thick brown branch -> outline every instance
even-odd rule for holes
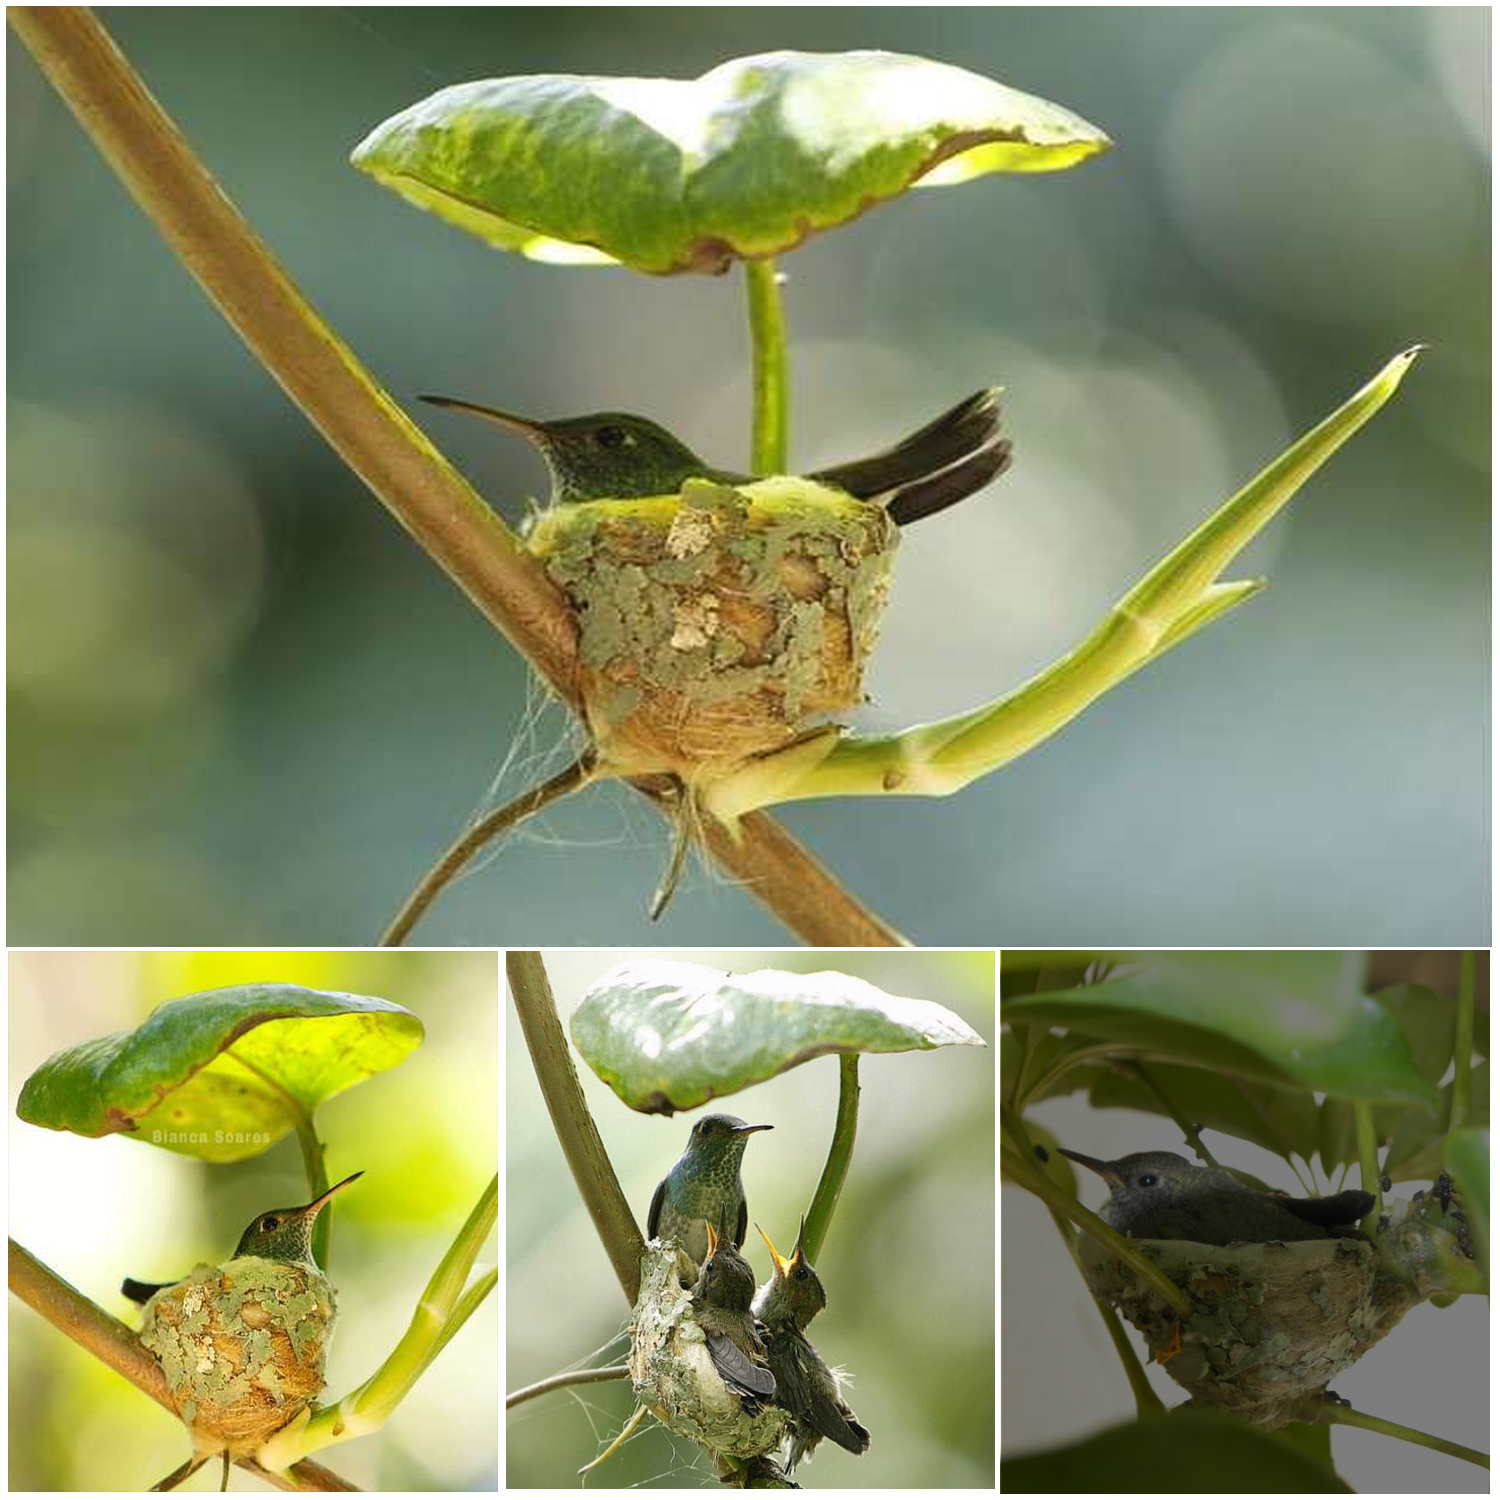
[[[540,953],[510,950],[505,958],[512,997],[542,1093],[570,1170],[628,1302],[633,1306],[639,1293],[640,1263],[646,1245],[617,1179],[583,1095],[557,1012]]]
[[[8,1270],[10,1290],[38,1314],[170,1412],[177,1414],[161,1367],[133,1330],[100,1308],[13,1240],[9,1240]],[[282,1475],[273,1475],[248,1458],[238,1462],[278,1488],[303,1491],[354,1490],[358,1488],[322,1466],[304,1459]]]

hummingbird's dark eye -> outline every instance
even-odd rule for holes
[[[600,447],[610,450],[619,450],[630,446],[632,441],[631,436],[625,428],[613,425],[605,425],[595,431],[595,439]]]
[[[281,1220],[275,1215],[266,1215],[261,1222],[261,1230],[267,1232],[272,1231],[279,1227]]]
[[[799,1267],[793,1272],[795,1279],[804,1280],[808,1278],[809,1273],[807,1267]]]
[[[1139,1185],[1143,1187],[1149,1187],[1153,1185],[1157,1182],[1157,1177],[1153,1174],[1145,1174],[1138,1179]]]

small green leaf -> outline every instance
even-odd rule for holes
[[[876,51],[818,54],[784,51],[732,60],[693,80],[545,75],[483,80],[445,88],[378,126],[352,153],[353,164],[420,206],[496,246],[542,260],[576,264],[620,263],[646,273],[721,272],[736,258],[772,257],[917,185],[942,185],[998,171],[1028,172],[1064,169],[1110,146],[1105,134],[1067,110],[957,67],[917,57]]]
[[[953,1012],[931,1001],[895,997],[857,978],[833,971],[807,975],[769,969],[742,975],[700,965],[662,961],[622,964],[598,979],[582,997],[569,1022],[574,1044],[587,1062],[629,1107],[643,1112],[671,1114],[732,1093],[827,1053],[892,1052],[955,1045],[985,1046],[984,1040]]]
[[[162,1004],[136,1030],[102,1037],[58,1052],[31,1075],[21,1091],[16,1113],[30,1124],[95,1137],[123,1131],[140,1140],[214,1162],[236,1161],[260,1154],[290,1131],[322,1101],[399,1062],[424,1039],[421,1021],[405,1008],[382,999],[264,983],[206,992]]]
[[[1144,969],[1085,988],[1009,999],[1004,1014],[1009,1022],[1062,1025],[1109,1040],[1127,1055],[1186,1063],[1287,1088],[1302,1088],[1379,1103],[1437,1103],[1438,1093],[1417,1071],[1398,1023],[1377,1001],[1348,991],[1338,955],[1293,955],[1278,969],[1266,954],[1247,965],[1243,955],[1198,953],[1157,960]]]

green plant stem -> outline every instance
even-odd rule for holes
[[[1131,1065],[1137,1077],[1179,1127],[1186,1141],[1209,1167],[1218,1168],[1219,1164],[1215,1159],[1196,1128],[1176,1106],[1143,1063],[1136,1059]]]
[[[1124,1370],[1135,1401],[1138,1417],[1164,1410],[1163,1403],[1151,1387],[1136,1349],[1132,1345],[1118,1315],[1112,1305],[1091,1293],[1090,1298],[1104,1322],[1111,1341]],[[1035,1146],[1021,1116],[1002,1106],[1001,1115],[1002,1127],[1016,1144],[1022,1158],[1028,1161],[1035,1155]],[[1081,1275],[1082,1268],[1078,1250],[1076,1230],[1066,1216],[1049,1203],[1048,1211],[1056,1229]]]
[[[1451,1094],[1449,1132],[1464,1128],[1469,1122],[1476,972],[1476,954],[1467,949],[1461,956],[1459,999],[1455,1030],[1454,1059],[1455,1072]]]
[[[1383,1198],[1380,1185],[1373,1109],[1367,1101],[1356,1101],[1353,1105],[1357,1150],[1361,1171],[1361,1186],[1365,1191],[1373,1193],[1375,1201],[1370,1211],[1362,1218],[1360,1226],[1363,1232],[1373,1237],[1382,1210]]]
[[[1264,584],[1255,580],[1216,582],[1218,574],[1273,520],[1301,486],[1391,398],[1420,351],[1414,348],[1396,357],[1344,404],[1285,451],[1170,552],[1127,592],[1079,646],[1012,692],[967,713],[885,736],[827,735],[760,758],[715,785],[704,803],[719,819],[730,822],[752,808],[816,797],[864,795],[946,796],[1023,755],[1063,728],[1106,692],[1255,595]]]
[[[803,1239],[805,1257],[816,1266],[840,1196],[852,1156],[857,1128],[859,1091],[858,1073],[859,1053],[839,1055],[839,1094],[834,1133],[822,1173],[809,1208]]]
[[[1017,1153],[1001,1147],[1002,1168],[1016,1183],[1030,1191],[1050,1207],[1054,1207],[1120,1259],[1132,1266],[1180,1316],[1188,1316],[1193,1308],[1190,1299],[1151,1262],[1136,1251],[1128,1240],[1060,1189],[1043,1173],[1035,1169]]]
[[[1490,1467],[1490,1456],[1482,1452],[1423,1432],[1419,1430],[1330,1403],[1320,1415],[1320,1419],[1332,1425],[1346,1425],[1377,1432],[1450,1455],[1486,1469]]]
[[[132,1329],[100,1308],[12,1239],[8,1241],[8,1273],[10,1290],[17,1298],[171,1414],[178,1415],[161,1366]],[[304,1491],[346,1491],[356,1488],[319,1464],[304,1462],[275,1477],[277,1488]],[[254,1459],[239,1459],[239,1466],[268,1478]]]
[[[456,840],[422,878],[380,938],[380,947],[401,946],[442,892],[453,882],[483,848],[550,804],[589,785],[598,774],[597,755],[592,748],[555,775],[478,820]]]
[[[575,1371],[563,1372],[507,1394],[505,1404],[507,1409],[551,1391],[575,1385],[602,1382],[628,1378],[630,1373],[628,1364]]]
[[[639,1294],[641,1258],[646,1246],[585,1102],[556,1008],[540,952],[508,950],[506,966],[512,998],[534,1069],[563,1154],[629,1305],[633,1307]]]
[[[167,243],[269,372],[399,522],[572,709],[581,710],[576,619],[563,594],[513,533],[380,386],[304,297],[229,199],[90,11],[80,7],[10,7],[6,18],[50,82]],[[736,837],[719,828],[709,843],[729,873],[805,942],[831,947],[899,944],[900,936],[869,911],[777,823],[763,818],[741,820]],[[637,784],[670,822],[676,804]],[[785,369],[773,389],[785,403]]]
[[[358,1388],[330,1406],[318,1409],[304,1421],[294,1420],[262,1445],[255,1456],[269,1469],[281,1470],[313,1451],[379,1430],[418,1380],[497,1284],[498,1272],[492,1268],[465,1287],[475,1259],[497,1220],[498,1176],[489,1182],[422,1293],[405,1334],[376,1372]]]
[[[789,460],[789,380],[785,320],[775,259],[769,258],[744,261],[748,299],[753,381],[751,468],[756,475],[786,474]]]

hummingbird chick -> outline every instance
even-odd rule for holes
[[[1358,1236],[1356,1222],[1374,1206],[1374,1195],[1353,1189],[1330,1197],[1298,1199],[1282,1194],[1256,1191],[1223,1170],[1195,1166],[1179,1155],[1167,1152],[1134,1153],[1115,1161],[1103,1161],[1061,1148],[1061,1154],[1099,1174],[1110,1185],[1111,1199],[1099,1212],[1109,1226],[1134,1238],[1176,1239],[1221,1246],[1242,1242],[1299,1241]]]
[[[550,473],[553,505],[612,499],[625,500],[679,494],[687,480],[704,479],[733,487],[755,484],[757,477],[709,465],[666,429],[644,417],[622,412],[604,412],[550,420],[531,419],[457,398],[423,395],[424,402],[486,418],[520,434],[538,449]],[[998,437],[1000,389],[987,387],[971,396],[902,441],[873,456],[809,473],[805,480],[884,507],[898,527],[940,512],[986,486],[1010,465],[1011,443]]]
[[[693,1308],[714,1365],[727,1387],[740,1395],[743,1409],[752,1416],[760,1412],[759,1398],[775,1398],[776,1382],[766,1363],[767,1348],[750,1310],[756,1289],[753,1270],[730,1239],[727,1207],[722,1211],[717,1230],[710,1222],[705,1224],[708,1252],[693,1291]]]
[[[839,1378],[804,1334],[808,1324],[826,1305],[826,1292],[804,1254],[805,1219],[801,1225],[792,1258],[782,1257],[763,1229],[756,1225],[772,1256],[774,1276],[757,1294],[753,1306],[754,1315],[765,1325],[768,1363],[776,1381],[776,1402],[791,1414],[786,1469],[788,1476],[825,1436],[857,1457],[870,1448],[870,1435],[841,1396]]]
[[[655,1190],[647,1215],[647,1238],[675,1239],[697,1268],[704,1262],[708,1247],[707,1224],[718,1224],[726,1211],[732,1232],[729,1236],[736,1251],[743,1246],[748,1225],[746,1200],[740,1173],[741,1162],[749,1134],[774,1128],[769,1125],[751,1125],[730,1114],[710,1114],[697,1121],[691,1129],[687,1148]]]

